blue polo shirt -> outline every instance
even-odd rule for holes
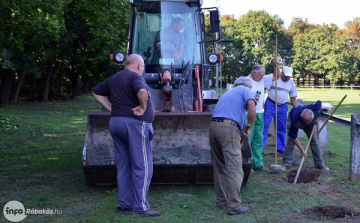
[[[248,87],[242,86],[240,85],[226,92],[222,95],[217,103],[212,117],[217,118],[221,118],[230,119],[236,122],[241,126],[242,130],[244,130],[247,113],[247,100],[255,100],[253,95],[251,91]]]
[[[321,113],[322,104],[320,100],[319,99],[316,103],[308,105],[296,107],[291,109],[289,115],[291,119],[291,124],[289,129],[288,136],[292,138],[293,139],[297,138],[298,130],[299,128],[302,129],[313,124],[319,117]],[[304,125],[306,124],[302,122],[301,118],[301,114],[304,109],[309,109],[313,111],[314,115],[314,117],[309,125]]]

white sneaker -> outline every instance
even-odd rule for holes
[[[288,170],[292,167],[290,166],[282,165],[281,170],[284,171]]]

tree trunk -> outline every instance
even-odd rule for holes
[[[319,78],[317,77],[315,78],[314,79],[314,86],[318,86],[319,84]]]
[[[78,84],[78,75],[75,73],[74,68],[76,63],[76,59],[75,61],[74,57],[71,57],[70,62],[71,67],[70,72],[70,77],[71,85],[69,95],[70,93],[70,99],[75,99],[77,94]]]
[[[24,60],[21,65],[21,68],[18,74],[19,75],[19,79],[16,85],[16,87],[12,100],[11,104],[16,105],[18,100],[19,95],[23,81],[25,73],[24,67],[25,63]]]
[[[82,90],[81,94],[82,93],[87,94],[88,92],[88,90],[90,83],[88,78],[85,79],[85,78],[81,81],[83,81]]]
[[[9,102],[9,98],[11,90],[13,75],[13,71],[9,69],[5,69],[7,70],[3,70],[3,72],[1,76],[0,94],[0,104],[8,104]]]
[[[76,73],[72,72],[70,73],[72,73],[71,76],[72,76],[71,83],[71,90],[70,97],[71,99],[75,99],[77,94],[78,94],[78,75]]]
[[[48,102],[48,98],[50,86],[50,82],[51,82],[53,68],[54,62],[52,59],[48,59],[46,62],[47,66],[46,67],[46,71],[44,80],[43,89],[43,94],[42,101],[44,102]]]

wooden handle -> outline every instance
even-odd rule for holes
[[[330,119],[335,112],[345,99],[347,96],[346,94],[335,108],[327,119],[318,131],[317,135],[319,135],[322,130]]]
[[[244,135],[241,139],[240,144],[242,145],[244,140],[245,140],[246,137]],[[244,132],[248,131],[249,127],[250,129],[250,124],[249,124],[245,127]]]
[[[302,156],[301,164],[300,165],[295,178],[294,180],[294,184],[296,184],[300,173],[302,167],[305,159],[306,158]],[[315,127],[315,123],[314,122],[311,134],[309,138],[307,146],[305,150],[305,155],[306,155],[311,141],[314,131]]]

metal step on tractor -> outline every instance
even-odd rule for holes
[[[212,109],[218,100],[215,92],[209,90],[209,83],[211,72],[221,60],[221,56],[216,50],[215,44],[220,41],[221,34],[219,13],[217,7],[207,8],[201,8],[202,0],[166,0],[162,1],[130,0],[131,10],[127,55],[135,53],[143,56],[145,63],[143,76],[149,86],[156,112],[153,124],[154,131],[153,146],[153,170],[152,184],[177,185],[213,184],[213,176],[208,133],[208,127],[211,121]],[[83,152],[83,171],[88,185],[116,185],[116,168],[113,150],[113,145],[108,126],[110,115],[109,111],[88,112],[87,130]],[[172,25],[172,20],[179,20],[183,23],[177,35],[170,40],[166,40],[165,30]],[[247,180],[251,169],[251,152],[243,151],[244,184]],[[110,55],[112,60],[122,65],[126,57],[126,53],[116,52]],[[178,47],[176,42],[183,42],[182,49]]]

